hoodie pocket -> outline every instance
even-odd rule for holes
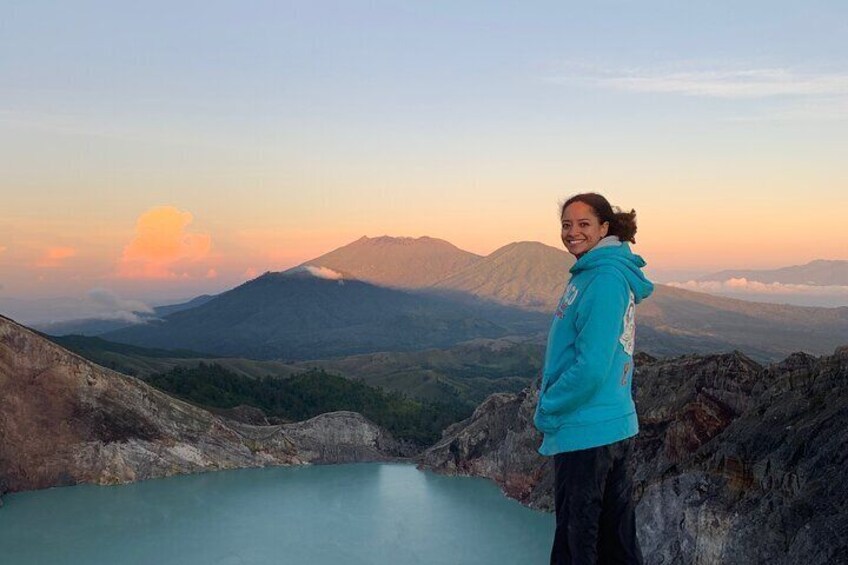
[[[534,417],[534,425],[536,429],[544,433],[549,433],[556,432],[562,425],[561,419],[557,416],[542,413],[539,406],[537,405]]]

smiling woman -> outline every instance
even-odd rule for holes
[[[573,195],[561,207],[562,241],[577,260],[570,271],[572,276],[555,313],[548,340],[542,384],[534,424],[544,435],[539,453],[554,457],[556,528],[551,556],[551,565],[602,562],[641,564],[642,556],[636,536],[634,504],[632,498],[632,479],[629,468],[638,422],[631,392],[635,333],[635,304],[652,294],[653,286],[640,271],[646,263],[638,256],[631,253],[628,242],[635,242],[635,212],[616,212],[604,197],[595,193]]]
[[[561,207],[562,240],[568,251],[578,258],[590,250],[609,234],[615,236],[621,241],[635,242],[636,225],[635,218],[635,209],[628,213],[615,210],[604,197],[596,193],[585,193],[570,197]]]

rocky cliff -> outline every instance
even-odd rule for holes
[[[281,425],[251,425],[219,416],[161,393],[140,381],[90,363],[0,315],[0,493],[82,483],[113,484],[185,473],[256,466],[389,460],[405,454],[404,447],[383,430],[356,413],[338,412],[321,415],[308,421]]]
[[[641,425],[634,462],[637,485],[639,536],[648,563],[729,563],[810,564],[848,563],[848,514],[841,506],[848,493],[848,483],[843,479],[848,450],[848,348],[842,348],[820,359],[798,353],[775,365],[763,367],[739,353],[657,360],[645,355],[638,356],[635,394]],[[537,508],[551,510],[551,464],[534,452],[541,438],[532,428],[532,414],[538,393],[530,388],[517,395],[496,395],[485,402],[469,419],[447,430],[442,440],[423,455],[421,466],[438,472],[477,475],[495,479],[507,494]]]

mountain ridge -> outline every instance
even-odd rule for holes
[[[552,312],[566,284],[573,258],[562,250],[537,242],[512,242],[483,257],[464,252],[442,239],[377,237],[365,237],[285,272],[265,274],[213,298],[205,304],[167,316],[164,323],[120,330],[103,335],[106,339],[150,347],[180,347],[224,355],[299,360],[448,346],[465,339],[501,337],[505,335],[544,331],[548,323],[540,318],[519,326],[503,320],[521,318],[520,311],[533,312],[543,317]],[[746,301],[658,285],[654,294],[636,308],[643,348],[659,355],[728,350],[739,347],[762,361],[776,360],[799,348],[818,355],[833,349],[848,332],[848,308],[799,307]],[[339,272],[345,277],[336,284],[354,287],[369,283],[355,276],[378,278],[407,288],[373,286],[371,299],[353,295],[343,301],[332,286],[299,295],[302,303],[267,293],[260,304],[229,305],[226,317],[213,311],[262,281],[307,280],[310,271],[319,278],[334,279]],[[377,288],[407,291],[410,304],[417,301],[416,308],[392,310],[398,299]],[[342,327],[326,313],[331,311],[346,319]],[[193,328],[178,329],[192,317],[196,318]],[[262,318],[259,311],[276,313],[276,319]],[[419,259],[434,258],[437,269]],[[172,330],[192,337],[174,338]],[[376,309],[387,315],[381,318],[371,315]],[[445,262],[444,257],[461,259],[458,263]],[[493,304],[502,308],[493,319]]]
[[[463,250],[444,240],[427,236],[417,238],[382,236],[375,238],[364,236],[355,241],[301,264],[297,267],[312,266],[328,268],[353,278],[379,285],[400,288],[421,288],[431,285],[452,273],[480,259],[480,256]],[[411,267],[418,267],[417,272]]]
[[[443,346],[478,337],[503,337],[528,324],[536,331],[543,325],[538,314],[526,313],[497,306],[463,303],[443,297],[378,286],[358,280],[333,280],[311,276],[307,271],[288,271],[281,273],[268,273],[221,294],[201,306],[169,315],[160,323],[123,329],[101,335],[107,340],[153,348],[174,347],[206,352],[219,356],[242,356],[260,359],[279,359],[300,360],[349,355],[387,349],[412,350]]]

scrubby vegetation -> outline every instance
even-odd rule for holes
[[[240,405],[250,405],[261,409],[268,415],[295,421],[310,418],[322,413],[340,410],[356,411],[388,430],[397,438],[407,440],[423,446],[432,444],[439,439],[442,429],[471,415],[472,407],[462,402],[422,402],[410,399],[399,393],[386,391],[316,369],[310,370],[285,379],[266,377],[257,379],[239,375],[217,364],[201,363],[194,367],[176,367],[166,372],[153,375],[145,379],[149,384],[178,397],[200,405],[219,408],[230,408]]]

